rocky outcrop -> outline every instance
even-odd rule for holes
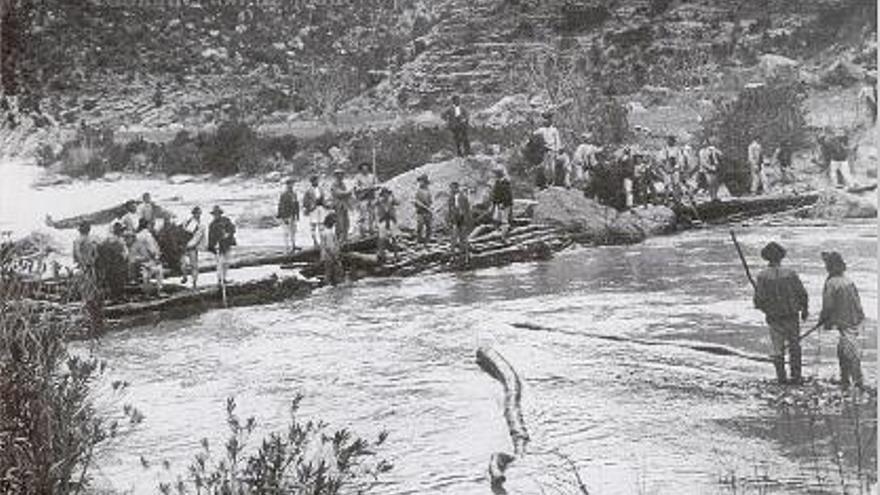
[[[599,244],[628,244],[640,242],[650,236],[670,233],[676,229],[676,214],[670,209],[663,206],[655,206],[639,207],[623,213],[585,197],[581,191],[552,187],[536,194],[537,203],[534,210],[534,220],[539,223],[545,223],[561,227],[573,235],[578,241]]]
[[[424,173],[429,177],[433,201],[434,227],[443,225],[446,216],[449,184],[454,181],[458,181],[463,190],[467,190],[472,205],[487,202],[493,178],[493,169],[502,165],[496,156],[477,155],[464,158],[458,158],[436,163],[429,163],[397,176],[385,183],[392,192],[399,205],[397,209],[398,225],[402,228],[415,228],[415,210],[413,202],[418,185],[417,178]]]
[[[823,192],[817,204],[811,207],[798,212],[798,216],[805,218],[847,219],[868,219],[878,217],[876,191],[870,191],[860,194],[854,194],[840,190],[830,189]]]

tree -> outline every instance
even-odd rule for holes
[[[745,87],[733,101],[721,102],[716,113],[706,120],[702,132],[703,141],[713,137],[718,140],[718,145],[725,157],[725,166],[722,172],[722,179],[734,195],[749,190],[750,173],[747,157],[747,148],[752,139],[758,139],[766,154],[770,154],[785,140],[793,150],[808,144],[807,128],[803,105],[806,95],[800,83],[786,80],[775,80],[763,85]]]

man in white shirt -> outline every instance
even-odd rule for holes
[[[541,166],[546,177],[554,177],[556,161],[557,157],[562,149],[562,144],[559,131],[553,122],[553,112],[547,111],[542,114],[544,124],[533,133],[542,137],[545,153]]]
[[[593,135],[590,133],[585,133],[581,135],[584,142],[577,147],[574,153],[572,171],[572,183],[578,186],[584,186],[591,181],[595,170],[598,164],[598,155],[603,149],[593,144]]]
[[[718,192],[720,185],[720,163],[722,156],[721,152],[713,143],[715,139],[710,139],[709,143],[698,152],[698,162],[697,181],[698,187],[705,187],[709,194],[712,201],[718,200]]]
[[[192,216],[184,223],[183,228],[191,236],[185,247],[183,258],[181,261],[181,267],[189,266],[192,279],[192,286],[194,290],[197,286],[199,271],[199,251],[206,251],[208,242],[207,235],[207,227],[201,219],[201,210],[199,206],[192,208]],[[185,270],[181,282],[182,283],[187,283],[187,276]]]
[[[763,149],[756,135],[749,145],[747,150],[747,154],[750,170],[751,177],[750,190],[751,194],[758,194],[758,191],[767,193],[767,181],[764,168],[764,163]]]

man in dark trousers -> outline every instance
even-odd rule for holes
[[[859,338],[865,317],[858,291],[854,283],[845,276],[846,265],[841,255],[836,251],[821,253],[828,274],[823,291],[823,302],[819,320],[826,329],[836,329],[839,333],[837,351],[841,376],[840,384],[845,391],[850,387],[850,378],[858,389],[864,388],[861,364]]]
[[[208,228],[208,251],[216,255],[217,265],[218,285],[222,286],[228,281],[226,276],[228,266],[230,262],[232,247],[237,244],[235,237],[236,230],[234,225],[228,217],[224,216],[223,211],[219,206],[214,206],[211,212],[213,219]]]
[[[808,317],[808,295],[798,275],[792,270],[781,266],[781,262],[786,254],[785,248],[775,242],[770,242],[761,251],[761,257],[768,261],[768,266],[758,274],[755,286],[754,305],[764,313],[770,329],[770,335],[773,349],[771,355],[776,372],[777,379],[780,384],[798,384],[802,383],[801,368],[800,325],[799,316],[805,321]],[[789,350],[791,380],[787,380],[784,358],[784,350],[787,345]]]
[[[285,181],[286,186],[279,199],[277,210],[277,218],[281,220],[285,234],[285,244],[292,255],[296,250],[296,242],[295,240],[300,213],[300,206],[295,192],[293,189],[294,180],[290,178]]]
[[[470,155],[470,144],[468,135],[469,129],[469,115],[466,109],[460,103],[460,98],[457,94],[452,96],[452,106],[443,113],[443,117],[446,122],[448,127],[452,134],[456,149],[457,155],[461,157]]]
[[[513,202],[513,195],[510,180],[506,177],[505,170],[500,167],[494,169],[495,179],[491,195],[492,207],[492,218],[496,228],[500,230],[503,242],[507,242],[508,235],[512,218]]]

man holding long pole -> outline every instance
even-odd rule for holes
[[[786,254],[785,248],[775,242],[770,242],[761,251],[761,257],[768,261],[768,266],[758,274],[755,281],[754,305],[764,313],[769,326],[772,345],[772,358],[778,382],[782,384],[802,384],[802,370],[800,336],[800,319],[806,321],[809,315],[807,293],[799,277],[793,270],[780,266]],[[790,382],[786,374],[784,352],[788,346],[791,377]]]

